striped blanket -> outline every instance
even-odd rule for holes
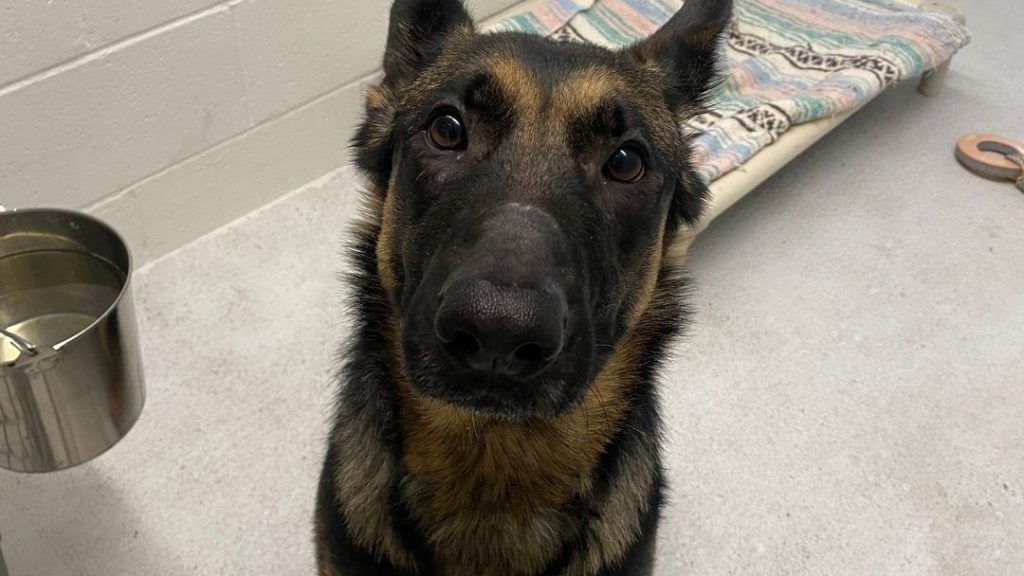
[[[894,83],[936,67],[969,42],[968,32],[950,17],[932,12],[925,12],[893,0],[735,0],[735,19],[726,37],[725,52],[729,74],[716,97],[714,111],[689,121],[687,128],[700,135],[695,140],[695,164],[708,181],[715,180],[740,165],[784,134],[790,127],[857,108]],[[679,9],[683,0],[539,0],[525,4],[525,11],[497,22],[491,30],[516,30],[543,34],[563,41],[583,41],[613,47],[626,45],[655,31]]]

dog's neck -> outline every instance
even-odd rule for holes
[[[432,487],[427,516],[444,517],[463,509],[501,510],[519,514],[526,514],[562,505],[573,495],[587,493],[590,475],[600,456],[620,426],[628,406],[624,396],[637,385],[636,363],[640,352],[634,344],[630,343],[615,354],[577,407],[563,416],[553,420],[535,418],[512,421],[474,414],[459,408],[420,396],[409,387],[405,378],[399,378],[400,413],[404,445],[404,463],[410,474],[423,478]]]
[[[637,362],[640,351],[632,341],[614,356],[576,409],[555,420],[534,419],[511,421],[475,415],[443,403],[420,397],[401,380],[399,396],[404,448],[402,463],[406,473],[402,488],[412,516],[434,544],[446,574],[515,574],[513,567],[525,574],[539,573],[564,544],[552,535],[577,534],[576,519],[565,513],[566,507],[595,500],[595,470],[631,408],[625,396],[638,386]],[[650,485],[655,474],[653,458],[635,481]]]

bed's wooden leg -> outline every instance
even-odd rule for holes
[[[948,60],[936,68],[925,72],[921,78],[917,89],[920,94],[929,97],[937,96],[941,91],[944,86],[945,79],[951,66],[951,60]]]
[[[918,92],[925,96],[932,97],[938,95],[941,91],[944,85],[945,80],[951,65],[951,60],[947,60],[936,68],[925,72],[920,81],[918,88]],[[919,9],[941,12],[949,15],[962,25],[966,23],[966,19],[963,13],[956,8],[938,0],[924,0],[918,4]]]

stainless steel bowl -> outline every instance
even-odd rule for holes
[[[93,218],[73,211],[39,210],[0,211],[0,467],[19,472],[50,472],[81,464],[105,452],[126,435],[141,414],[145,395],[136,324],[131,299],[131,256],[125,243],[113,229]]]

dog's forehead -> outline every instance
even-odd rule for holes
[[[614,99],[624,103],[635,99],[635,75],[617,54],[601,48],[553,41],[537,37],[482,35],[474,46],[441,64],[435,72],[444,78],[444,83],[467,90],[484,86],[495,91],[519,114],[570,117],[585,114]]]

